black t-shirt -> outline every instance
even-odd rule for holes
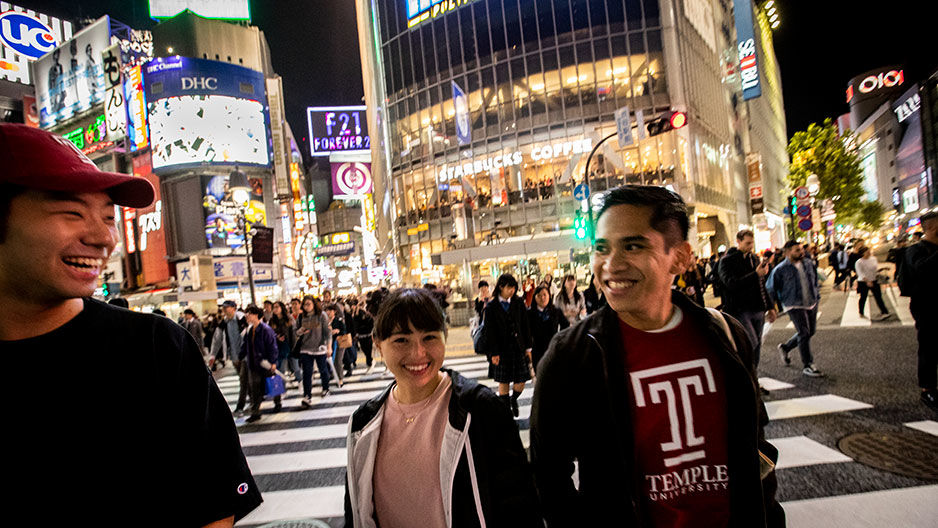
[[[199,346],[185,329],[165,317],[146,315],[87,299],[82,312],[66,324],[45,335],[18,341],[0,341],[7,382],[1,385],[9,408],[3,417],[8,431],[4,470],[10,504],[41,496],[46,507],[31,514],[45,525],[67,525],[85,520],[97,526],[154,526],[177,527],[201,526],[234,515],[238,520],[262,503],[261,495],[247,465],[229,407],[203,361]]]

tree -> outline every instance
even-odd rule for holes
[[[871,231],[876,231],[883,225],[883,217],[886,211],[884,206],[878,201],[863,201],[855,217],[854,222],[866,228]]]
[[[829,117],[822,124],[812,123],[806,131],[796,132],[788,144],[788,152],[792,159],[787,180],[792,190],[805,184],[807,179],[812,173],[818,176],[820,187],[816,196],[817,200],[831,199],[834,203],[838,221],[849,221],[860,213],[864,194],[862,170],[853,135],[848,131],[844,136],[840,135],[836,126]]]

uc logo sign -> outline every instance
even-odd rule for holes
[[[41,21],[31,16],[15,11],[8,11],[0,15],[0,40],[17,53],[33,59],[38,59],[55,48],[57,43],[51,29]]]

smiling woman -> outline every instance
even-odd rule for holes
[[[440,369],[445,355],[446,322],[439,304],[425,289],[401,289],[390,294],[381,305],[375,320],[374,340],[395,380],[382,394],[363,404],[352,416],[348,445],[348,500],[346,506],[346,526],[366,526],[374,519],[381,527],[482,525],[541,526],[531,474],[515,421],[490,390],[450,369]]]

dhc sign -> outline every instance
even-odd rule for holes
[[[185,90],[215,91],[218,87],[218,79],[213,77],[182,77],[181,80],[182,85],[180,89]]]
[[[750,0],[734,0],[734,16],[738,40],[738,57],[740,65],[740,75],[742,83],[743,100],[748,100],[761,96],[761,88],[759,76],[757,45],[755,38],[752,5]]]
[[[35,59],[39,58],[51,51],[58,45],[53,34],[52,29],[39,20],[26,14],[14,11],[8,11],[0,14],[0,40],[17,53]]]

